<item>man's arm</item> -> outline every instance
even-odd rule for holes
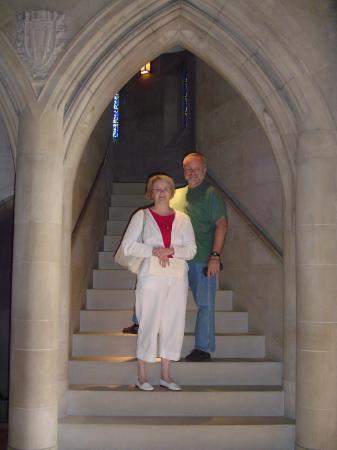
[[[215,229],[214,236],[212,251],[213,252],[220,254],[224,246],[227,234],[228,226],[227,222],[225,217],[220,217],[217,221],[215,225]],[[220,272],[220,256],[214,256],[210,255],[208,262],[208,277],[215,275]]]

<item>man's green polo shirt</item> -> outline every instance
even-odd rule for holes
[[[226,206],[222,197],[215,188],[205,181],[195,188],[182,187],[176,190],[174,197],[170,203],[172,208],[184,212],[190,217],[195,235],[197,247],[197,253],[193,260],[195,262],[207,262],[213,245],[215,226],[217,220],[224,216],[227,221]]]

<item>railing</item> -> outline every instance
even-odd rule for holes
[[[11,195],[0,200],[0,208],[8,204],[14,204],[14,195],[15,194]]]
[[[235,211],[249,227],[254,233],[275,256],[283,263],[283,253],[282,249],[278,244],[265,229],[241,203],[235,198],[231,192],[218,181],[212,173],[208,168],[206,179],[220,191],[223,195],[228,204],[232,207]]]
[[[106,165],[112,163],[109,161],[110,153],[109,155],[110,137],[109,139],[106,148],[106,152],[104,157],[97,171],[97,173],[89,191],[86,197],[82,208],[75,225],[73,228],[72,233],[75,233],[88,207],[90,200],[95,189],[98,181]]]

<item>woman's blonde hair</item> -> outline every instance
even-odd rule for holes
[[[170,177],[166,175],[161,174],[157,174],[150,177],[147,182],[146,190],[145,194],[146,198],[152,200],[152,192],[154,183],[159,180],[164,181],[169,185],[171,193],[170,197],[171,199],[174,195],[175,191],[175,187],[174,180]]]

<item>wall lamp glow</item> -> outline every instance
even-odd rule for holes
[[[151,72],[151,63],[149,62],[147,63],[143,66],[142,66],[140,71],[141,75],[148,74]]]

